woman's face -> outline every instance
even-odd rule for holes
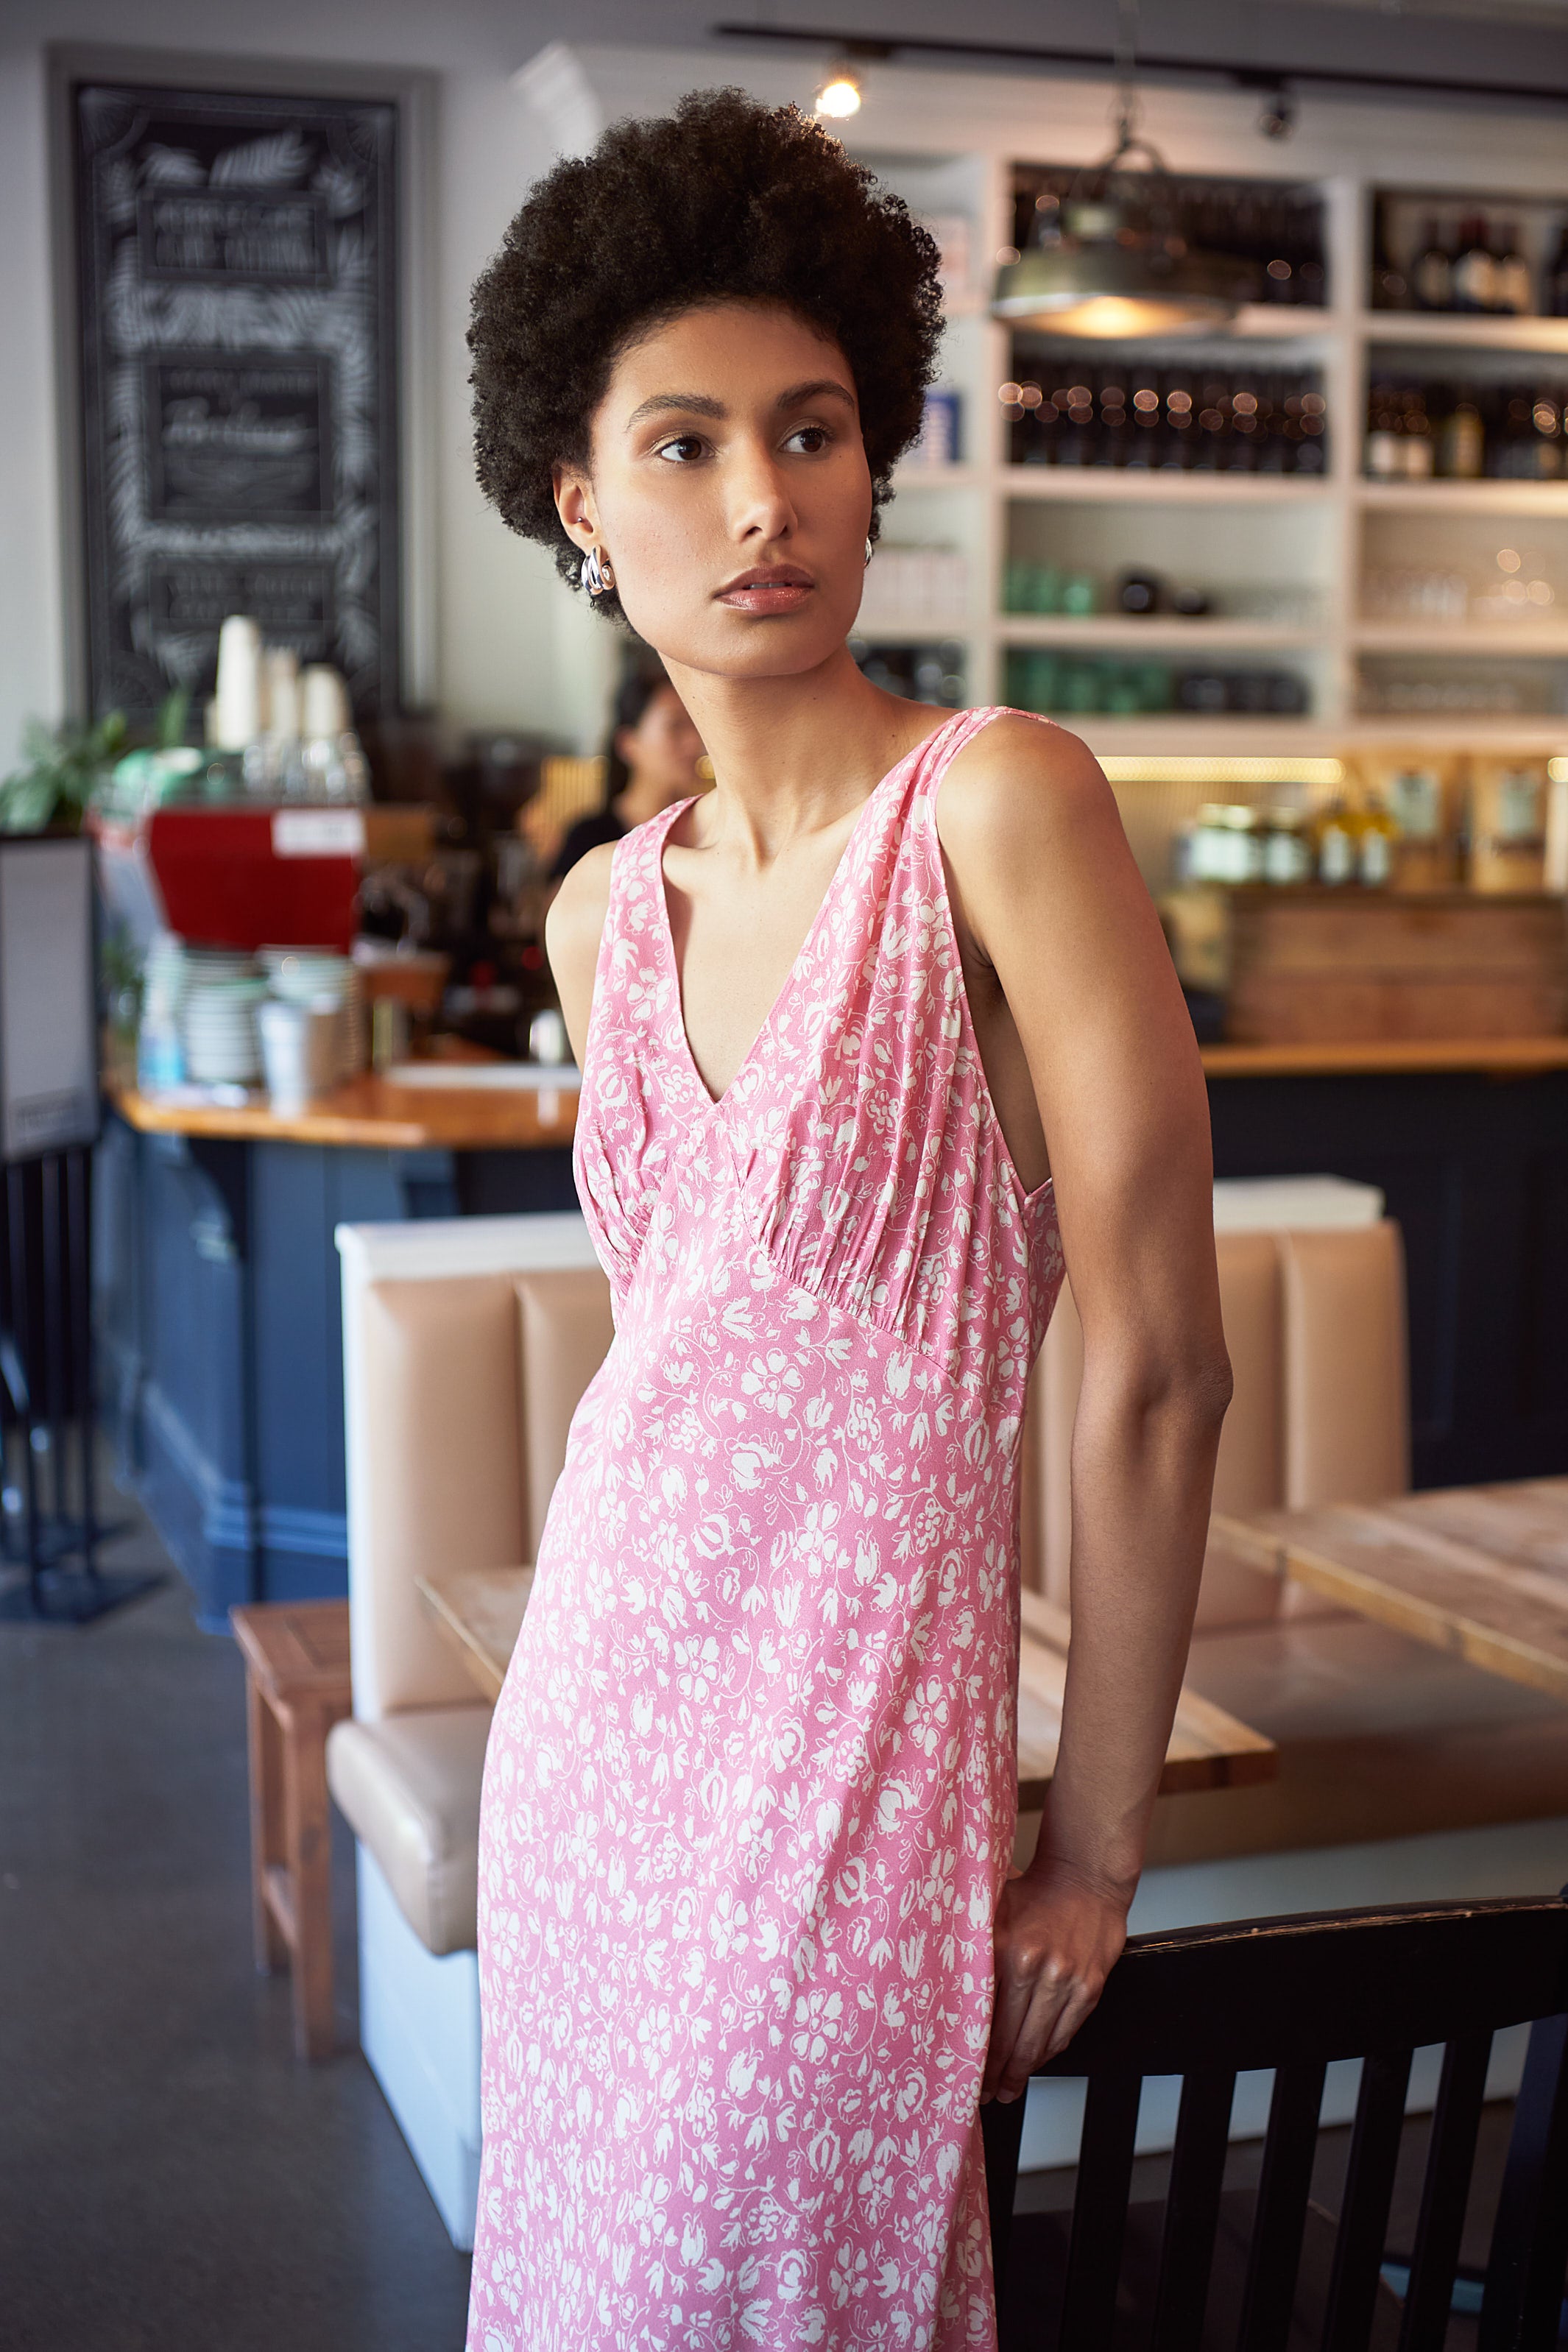
[[[608,554],[622,604],[634,627],[668,661],[736,678],[791,676],[816,667],[844,644],[859,608],[872,499],[853,379],[841,352],[789,312],[771,306],[729,303],[685,311],[624,352],[593,421],[590,474],[557,473],[556,504],[574,540]]]
[[[652,695],[637,727],[618,730],[615,745],[629,772],[632,783],[656,793],[667,801],[683,797],[700,788],[698,765],[704,749],[700,734],[673,686],[663,685]]]

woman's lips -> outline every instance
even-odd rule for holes
[[[732,609],[763,616],[786,614],[798,610],[814,592],[814,583],[807,574],[786,566],[747,573],[719,592],[717,600]]]

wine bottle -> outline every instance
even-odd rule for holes
[[[1398,479],[1404,473],[1404,458],[1400,437],[1397,399],[1394,385],[1378,382],[1372,386],[1364,456],[1364,470],[1369,478],[1380,480]]]
[[[1401,452],[1405,477],[1413,479],[1429,479],[1435,471],[1435,454],[1431,425],[1423,391],[1418,387],[1413,387],[1403,395]]]
[[[1536,394],[1532,406],[1532,421],[1535,436],[1535,479],[1561,479],[1564,469],[1564,413],[1560,394],[1562,387],[1544,387]]]
[[[1122,467],[1126,465],[1131,428],[1128,422],[1126,388],[1119,371],[1110,371],[1102,382],[1099,402],[1100,424],[1099,442],[1094,462],[1102,467]]]
[[[1426,226],[1425,241],[1410,273],[1416,306],[1424,310],[1443,311],[1454,307],[1454,258],[1440,243],[1437,220],[1430,217]]]
[[[1453,308],[1467,314],[1492,312],[1496,303],[1497,279],[1496,258],[1489,244],[1484,218],[1477,214],[1462,224],[1458,251],[1453,264]]]
[[[1372,306],[1377,309],[1401,310],[1410,309],[1412,297],[1409,278],[1393,259],[1388,238],[1388,207],[1386,199],[1380,197],[1375,205],[1372,283]]]
[[[1482,475],[1485,457],[1485,429],[1480,411],[1472,400],[1450,395],[1437,436],[1436,471],[1441,478],[1454,479],[1476,479]]]
[[[1542,309],[1546,315],[1560,317],[1568,315],[1568,222],[1565,222],[1560,233],[1555,253],[1545,273],[1542,293]]]
[[[1502,228],[1496,262],[1493,307],[1499,312],[1516,315],[1529,315],[1532,303],[1531,273],[1528,260],[1519,247],[1516,225],[1509,224]]]
[[[1131,406],[1131,443],[1127,460],[1130,467],[1151,468],[1159,463],[1163,436],[1163,407],[1158,373],[1144,363],[1133,370]]]
[[[1194,462],[1198,469],[1207,471],[1223,470],[1226,465],[1229,422],[1227,392],[1223,381],[1208,378],[1203,383],[1197,416],[1198,444]]]
[[[1187,470],[1194,463],[1196,436],[1194,387],[1185,369],[1167,373],[1163,386],[1164,422],[1161,455],[1162,467],[1173,470]]]

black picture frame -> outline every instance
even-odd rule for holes
[[[74,422],[74,621],[80,703],[144,719],[177,687],[199,701],[213,689],[218,628],[227,612],[251,613],[267,640],[342,669],[360,719],[396,710],[405,695],[405,500],[408,93],[374,76],[321,72],[308,89],[285,69],[235,68],[232,88],[199,72],[100,70],[80,56],[57,63],[57,186],[68,217],[60,245],[71,280],[66,376]]]

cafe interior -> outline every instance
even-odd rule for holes
[[[463,2342],[481,2146],[477,1836],[485,1747],[574,1409],[614,1339],[610,1297],[573,1183],[578,1079],[544,945],[544,913],[572,858],[712,782],[701,743],[645,646],[593,614],[483,502],[473,476],[465,340],[470,287],[531,184],[610,125],[718,84],[815,112],[927,226],[942,256],[942,362],[868,572],[852,652],[878,684],[942,709],[1005,703],[1059,719],[1101,761],[1190,1010],[1208,1091],[1224,1332],[1234,1371],[1195,1628],[1124,1958],[1080,2039],[985,2138],[1004,2347],[1548,2347],[1568,2324],[1568,22],[1559,0],[971,6],[630,0],[271,7],[9,0],[0,29],[0,2348],[442,2352]],[[1084,1352],[1068,1265],[1022,1428],[1017,1861],[1027,1863],[1054,1769],[1071,1628],[1069,1454]]]

